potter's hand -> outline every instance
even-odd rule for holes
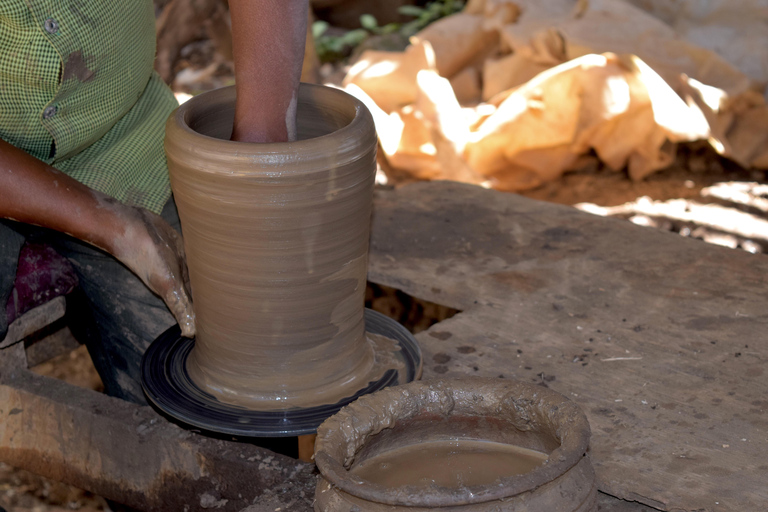
[[[109,252],[139,276],[146,285],[163,299],[179,323],[185,336],[194,336],[194,316],[190,299],[185,287],[187,278],[183,247],[180,238],[172,228],[158,216],[142,209],[125,205],[116,200],[89,188],[32,156],[0,139],[0,217],[57,230]]]
[[[124,207],[128,228],[123,239],[115,240],[112,251],[113,255],[131,270],[155,293],[161,297],[178,322],[183,336],[192,337],[195,333],[195,317],[189,292],[189,280],[182,240],[178,233],[159,216],[142,208]]]

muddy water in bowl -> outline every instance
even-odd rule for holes
[[[315,458],[322,476],[317,487],[315,509],[320,512],[449,510],[466,512],[509,511],[585,512],[594,510],[597,489],[590,460],[585,454],[589,439],[589,426],[581,410],[566,398],[548,389],[508,380],[469,379],[421,382],[389,389],[360,399],[326,421],[318,431]]]
[[[383,453],[354,465],[350,469],[350,473],[366,481],[385,486],[396,487],[409,485],[418,486],[439,486],[449,488],[469,487],[492,484],[504,476],[522,475],[543,464],[548,458],[547,454],[513,445],[487,441],[465,440],[436,440],[397,448]]]

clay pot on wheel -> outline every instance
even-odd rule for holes
[[[332,404],[368,384],[375,354],[365,335],[364,314],[369,228],[375,172],[376,135],[371,115],[360,102],[338,89],[302,84],[299,91],[297,127],[300,140],[286,143],[253,144],[230,141],[235,99],[234,86],[199,95],[180,107],[169,120],[166,129],[166,150],[174,196],[181,220],[197,323],[196,344],[187,361],[187,372],[197,386],[220,401],[252,409],[284,409]]]
[[[559,512],[591,512],[596,510],[597,490],[593,468],[586,453],[591,433],[586,417],[576,404],[554,391],[525,383],[501,379],[468,379],[416,382],[388,389],[362,397],[325,421],[318,430],[314,459],[322,476],[317,484],[315,508],[316,512],[423,512],[437,510],[468,512],[536,511]]]

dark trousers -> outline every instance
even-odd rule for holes
[[[7,327],[5,305],[12,290],[20,251],[25,240],[48,244],[71,262],[79,280],[79,290],[68,297],[67,308],[71,329],[77,339],[85,344],[109,395],[142,404],[146,403],[141,386],[140,364],[143,353],[154,339],[176,322],[162,300],[148,289],[133,273],[107,253],[66,235],[50,230],[3,220],[0,227],[0,339],[4,338]],[[180,225],[175,205],[172,199],[164,206],[161,216],[180,233]]]

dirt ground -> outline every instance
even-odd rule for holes
[[[600,206],[614,206],[634,201],[638,198],[645,196],[657,201],[684,199],[708,202],[700,194],[702,189],[722,182],[741,182],[768,183],[768,171],[745,169],[717,154],[704,142],[687,144],[681,147],[676,161],[669,167],[653,174],[641,181],[632,181],[625,170],[615,171],[603,165],[596,157],[588,156],[582,159],[583,163],[578,170],[567,172],[560,179],[546,183],[534,189],[516,192],[521,195],[533,199],[565,205],[575,205],[581,203],[590,203]],[[394,182],[395,187],[407,182]]]
[[[595,160],[587,165],[583,170],[567,173],[559,180],[552,182],[521,194],[534,199],[568,205],[588,202],[603,206],[613,206],[633,201],[643,195],[661,201],[680,198],[701,200],[700,189],[722,182],[739,181],[765,183],[768,177],[765,171],[744,169],[718,155],[704,143],[694,143],[681,148],[676,162],[668,168],[651,175],[643,181],[635,182],[629,179],[625,171],[612,171]]]

